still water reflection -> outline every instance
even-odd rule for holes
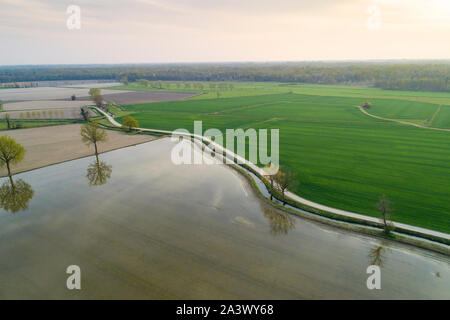
[[[370,265],[376,265],[381,267],[383,263],[383,260],[385,256],[385,252],[386,250],[387,244],[380,244],[382,245],[377,245],[373,247],[370,251],[368,256]]]
[[[274,235],[283,235],[288,234],[289,231],[295,227],[295,221],[294,217],[284,212],[268,206],[263,206],[264,215],[268,220],[270,225],[271,233]]]
[[[88,166],[87,173],[86,177],[88,178],[90,187],[91,186],[98,186],[103,185],[108,181],[111,176],[112,172],[112,166],[103,161],[99,161],[98,157],[96,157],[96,160]]]
[[[245,180],[233,170],[223,165],[207,166],[174,166],[170,160],[171,143],[167,138],[103,154],[99,163],[92,157],[64,163],[21,174],[17,176],[32,185],[35,193],[23,208],[27,214],[6,214],[0,208],[0,298],[63,298],[74,299],[91,298],[106,299],[110,298],[163,299],[174,298],[235,299],[364,298],[426,298],[449,299],[450,278],[449,257],[387,241],[382,243],[375,239],[351,233],[288,215],[262,203]],[[69,292],[66,287],[66,267],[73,264],[80,266],[82,273],[82,290]],[[372,263],[381,264],[382,290],[368,290],[366,269]],[[102,187],[88,188],[86,178],[87,167],[89,184]]]
[[[9,212],[16,213],[20,211],[28,209],[28,204],[30,200],[33,196],[34,192],[31,186],[27,183],[21,179],[14,182],[11,178],[11,181],[5,181],[0,187],[0,207]]]

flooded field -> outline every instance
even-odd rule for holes
[[[170,160],[172,144],[167,138],[103,154],[98,161],[93,157],[72,161],[17,175],[13,177],[24,195],[12,202],[5,184],[0,189],[0,200],[4,209],[0,209],[0,298],[63,299],[106,298],[167,299],[391,299],[414,298],[450,299],[450,270],[448,257],[408,246],[359,235],[291,216],[272,208],[259,200],[244,178],[228,167],[221,165],[174,166]],[[371,263],[381,266],[381,290],[370,290],[366,288],[367,268]],[[81,269],[81,290],[66,289],[66,267],[77,264]]]

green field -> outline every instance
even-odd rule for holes
[[[441,108],[437,110],[437,111],[431,124],[431,126],[438,128],[450,128],[450,106],[441,106]]]
[[[280,163],[293,170],[300,184],[293,191],[306,198],[329,206],[378,217],[374,204],[383,193],[391,199],[395,208],[392,220],[450,233],[450,132],[430,130],[375,119],[363,114],[357,107],[366,99],[373,103],[369,112],[386,118],[399,119],[442,128],[450,128],[450,94],[437,93],[386,91],[368,88],[309,85],[295,85],[289,86],[273,83],[237,83],[232,90],[222,91],[220,100],[213,91],[187,100],[181,101],[122,106],[138,120],[141,127],[172,130],[180,128],[192,129],[194,120],[203,120],[203,129],[214,128],[224,130],[228,128],[280,128]],[[127,88],[134,90],[138,86],[131,84]]]
[[[362,99],[372,99],[376,98],[383,99],[389,98],[390,99],[415,101],[420,102],[426,102],[436,104],[450,105],[450,93],[436,92],[422,92],[404,91],[384,90],[376,88],[370,88],[350,86],[315,85],[313,84],[292,84],[268,82],[233,82],[234,90],[219,90],[221,98],[245,96],[250,96],[270,94],[289,93],[323,96],[340,97],[352,97]],[[203,82],[204,86],[204,90],[200,90],[193,88],[186,89],[182,86],[181,90],[175,86],[175,82],[165,82],[165,86],[161,89],[140,86],[136,83],[131,83],[126,86],[111,87],[107,89],[142,91],[140,90],[159,91],[188,92],[202,94],[192,99],[206,99],[217,98],[216,91],[209,89],[207,82]]]

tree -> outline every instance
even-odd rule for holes
[[[129,131],[133,130],[131,129],[134,128],[138,128],[138,121],[134,119],[134,118],[130,116],[126,116],[123,120],[123,126],[128,128]]]
[[[277,187],[282,194],[282,198],[283,204],[284,206],[286,203],[285,193],[288,187],[292,187],[296,182],[295,177],[292,171],[285,169],[280,168],[275,176],[275,179]]]
[[[363,101],[362,107],[365,109],[370,109],[372,105],[369,101],[365,101],[364,103]]]
[[[138,84],[142,86],[147,87],[150,85],[150,81],[146,79],[141,79],[137,80]]]
[[[80,108],[81,110],[80,115],[81,113],[81,115],[85,121],[89,121],[89,111],[87,107],[85,106]],[[49,114],[51,117],[51,111],[50,109]]]
[[[12,178],[11,169],[11,164],[16,164],[20,162],[24,158],[25,150],[23,146],[18,143],[12,138],[6,135],[0,137],[0,167],[6,166],[8,171],[8,175],[12,186],[14,187],[14,183]]]
[[[101,92],[101,90],[97,88],[92,88],[89,90],[89,94],[91,99],[99,109],[103,107],[103,98]]]
[[[384,226],[384,230],[386,234],[389,234],[393,228],[392,223],[389,222],[390,214],[393,211],[391,201],[384,195],[382,195],[376,204],[375,207],[380,213],[381,214],[382,220]]]
[[[98,152],[97,143],[101,142],[105,142],[107,139],[107,131],[101,128],[96,124],[88,123],[81,127],[81,131],[80,131],[82,139],[82,141],[88,145],[94,144],[95,150],[95,154],[98,161]]]
[[[271,164],[267,164],[264,169],[269,173],[264,176],[267,176],[270,183],[270,191],[269,189],[270,196],[270,200],[273,200],[273,194],[274,186],[274,182],[276,182],[276,173],[274,173],[276,168],[273,164],[274,163],[269,163]]]
[[[109,101],[107,101],[105,106],[104,108],[106,112],[109,112],[111,108],[115,106],[115,104],[113,102]]]
[[[10,129],[11,127],[10,116],[7,112],[5,115],[5,119],[7,123],[7,129]]]
[[[124,84],[124,85],[128,85],[129,83],[128,78],[127,76],[123,76],[120,80],[120,82]]]

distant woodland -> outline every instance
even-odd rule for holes
[[[320,84],[353,85],[362,85],[391,90],[428,91],[450,92],[450,61],[385,61],[381,62],[301,62],[257,63],[208,63],[109,65],[53,65],[31,66],[0,66],[0,83],[9,83],[11,87],[17,82],[25,82],[59,80],[83,80],[106,79],[117,81],[125,78],[129,81],[140,79],[154,80],[187,81],[266,81]]]

